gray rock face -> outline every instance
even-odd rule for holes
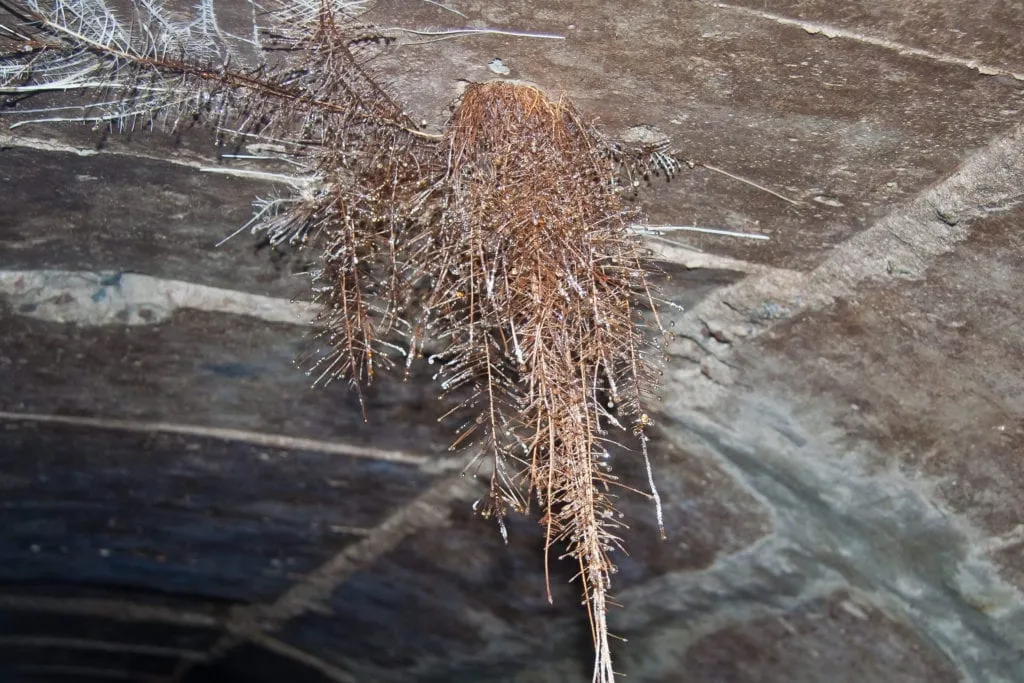
[[[496,58],[515,77],[567,94],[614,135],[639,127],[669,136],[697,164],[672,183],[640,191],[652,224],[692,225],[769,236],[767,242],[668,230],[648,242],[666,267],[666,314],[675,333],[651,446],[669,539],[659,540],[653,511],[644,498],[623,492],[620,508],[630,527],[614,586],[615,667],[632,681],[751,682],[1024,681],[1024,303],[1024,58],[1017,45],[1024,23],[1020,3],[886,2],[568,3],[526,2],[377,3],[366,17],[400,39],[373,66],[415,115],[438,127],[462,79],[485,80]],[[0,137],[0,665],[13,681],[583,681],[591,674],[590,634],[569,565],[552,562],[554,605],[545,600],[542,529],[528,518],[510,520],[508,543],[471,509],[484,490],[449,447],[453,425],[439,420],[428,368],[407,380],[383,378],[367,392],[368,422],[345,386],[313,391],[293,360],[312,351],[301,262],[271,256],[243,238],[214,247],[248,218],[253,196],[271,194],[275,186],[244,162],[203,158],[210,144],[204,136],[102,137],[88,130],[38,125]],[[564,41],[491,33],[422,44],[399,30],[468,27],[562,34]],[[644,489],[643,464],[623,452],[612,463],[623,481]],[[224,24],[244,36],[249,7],[224,1]]]

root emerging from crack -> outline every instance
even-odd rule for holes
[[[546,558],[557,551],[576,560],[595,643],[594,681],[609,683],[614,678],[608,644],[607,607],[622,524],[614,510],[616,479],[610,472],[610,450],[621,437],[635,438],[645,459],[649,420],[643,405],[657,389],[655,369],[661,359],[645,326],[649,317],[660,330],[646,278],[649,265],[629,226],[641,217],[623,205],[621,179],[631,191],[640,176],[673,175],[679,166],[663,144],[632,146],[609,142],[565,100],[551,100],[533,86],[504,81],[469,85],[441,136],[421,132],[401,105],[365,71],[354,50],[362,43],[330,3],[286,3],[261,41],[283,61],[250,69],[233,67],[231,42],[208,15],[198,42],[188,25],[172,21],[158,4],[136,4],[132,22],[124,23],[104,0],[6,0],[4,8],[20,21],[0,33],[0,94],[14,98],[41,91],[78,91],[95,100],[72,118],[63,106],[26,111],[30,122],[74,120],[127,128],[160,120],[173,129],[199,122],[223,134],[270,141],[306,173],[295,195],[260,200],[251,225],[270,245],[303,247],[317,255],[314,284],[320,334],[330,347],[310,371],[319,383],[341,378],[358,389],[397,364],[395,348],[401,348],[407,369],[431,343],[441,388],[466,420],[452,447],[472,447],[491,459],[493,478],[483,513],[500,520],[511,510],[525,513],[536,500],[546,532]],[[650,481],[652,496],[661,521],[657,492]]]
[[[600,137],[566,100],[552,101],[532,86],[501,81],[469,86],[454,112],[442,146],[447,156],[442,218],[433,234],[433,295],[427,306],[447,335],[446,370],[474,387],[467,405],[478,409],[459,440],[479,433],[494,462],[488,514],[503,516],[509,508],[524,511],[534,496],[542,509],[548,554],[557,543],[577,562],[596,647],[595,681],[613,680],[605,610],[614,566],[608,554],[619,548],[621,526],[613,509],[615,479],[608,466],[609,428],[632,433],[645,445],[643,404],[656,389],[652,347],[643,327],[643,308],[652,308],[643,254],[627,227],[638,217],[624,207],[615,182],[616,168]]]

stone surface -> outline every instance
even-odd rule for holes
[[[52,426],[46,429],[9,422],[0,439],[5,458],[4,537],[0,545],[0,581],[129,585],[139,589],[252,602],[270,599],[290,585],[294,577],[310,571],[378,523],[394,505],[400,505],[430,482],[416,467],[367,459],[347,459],[335,454],[313,453],[176,435],[125,433],[121,431]],[[356,495],[372,486],[378,494],[372,499]]]
[[[436,124],[442,120],[463,79],[489,79],[486,63],[496,55],[512,68],[511,77],[538,83],[549,90],[566,94],[614,135],[644,123],[669,136],[683,156],[739,175],[801,203],[798,207],[730,178],[699,167],[643,198],[653,224],[696,225],[771,235],[770,244],[710,237],[687,240],[696,246],[776,266],[805,269],[817,264],[837,245],[954,170],[963,156],[1018,120],[1024,110],[1024,92],[1013,78],[983,78],[969,69],[845,38],[830,39],[770,19],[701,2],[633,4],[626,8],[599,0],[567,4],[558,2],[466,3],[488,25],[565,35],[565,41],[515,39],[502,36],[403,47],[374,65],[390,77],[414,114]],[[458,26],[460,19],[430,4],[380,3],[370,16],[385,26]],[[972,56],[984,61],[989,47],[985,41]],[[950,103],[970,101],[971,117]],[[993,32],[986,16],[980,37]]]
[[[798,317],[769,331],[754,348],[780,360],[776,376],[790,384],[797,372],[808,393],[836,404],[839,428],[852,439],[868,441],[885,455],[884,464],[933,482],[936,496],[994,536],[1013,531],[1024,516],[1018,483],[1024,476],[1024,421],[1024,307],[1018,295],[1024,255],[1024,211],[1018,210],[977,222],[961,247],[939,259],[913,280],[892,282],[864,288],[855,299],[839,301],[828,310]]]
[[[1020,3],[758,1],[619,4],[606,2],[381,2],[364,16],[396,39],[371,65],[415,116],[437,128],[464,81],[488,79],[496,57],[517,77],[570,97],[615,136],[642,124],[668,135],[695,167],[638,194],[653,223],[725,228],[771,236],[767,243],[668,231],[648,242],[664,263],[665,316],[675,333],[651,447],[669,540],[660,541],[649,501],[623,490],[620,507],[630,525],[610,616],[616,667],[632,681],[1007,682],[1024,680],[1024,499],[1020,494],[1024,448],[1024,212],[1024,62],[1017,44],[1024,24]],[[246,235],[213,247],[246,221],[253,197],[281,191],[274,165],[219,158],[208,134],[135,133],[128,138],[70,126],[19,127],[0,139],[0,628],[0,679],[16,681],[157,680],[167,683],[267,681],[585,681],[591,673],[589,633],[568,563],[551,562],[553,606],[546,601],[541,528],[525,517],[508,521],[509,544],[471,509],[485,488],[447,447],[454,424],[441,421],[427,367],[407,380],[382,378],[365,394],[367,416],[343,385],[315,390],[293,360],[311,353],[302,263],[261,250]],[[398,30],[466,27],[562,34],[564,40],[492,34],[435,39]],[[248,36],[251,8],[226,0],[216,5],[226,29]],[[622,452],[613,461],[625,484],[646,489],[643,464]]]
[[[452,424],[438,425],[435,407],[437,390],[429,381],[427,369],[422,367],[413,382],[385,375],[364,392],[368,420],[363,420],[357,396],[339,384],[312,391],[311,381],[295,360],[314,355],[317,347],[305,328],[294,325],[275,325],[253,317],[227,317],[203,311],[183,310],[166,323],[144,326],[90,326],[41,321],[25,316],[5,316],[0,327],[0,365],[6,379],[2,392],[6,408],[35,413],[146,420],[234,428],[311,439],[344,439],[347,443],[397,449],[408,449],[442,459],[450,439]],[[395,424],[417,425],[397,430],[388,427]]]
[[[842,683],[859,681],[898,682],[935,681],[952,682],[960,680],[950,662],[919,639],[910,629],[840,591],[781,617],[757,619],[719,631],[698,641],[687,653],[683,669],[698,680],[711,680],[733,683],[744,681],[780,681],[795,682],[827,680]]]
[[[300,278],[284,278],[265,255],[257,253],[250,239],[244,249],[233,243],[217,248],[220,242],[248,220],[252,210],[241,197],[250,199],[273,190],[267,183],[197,172],[195,167],[113,155],[81,156],[64,152],[44,152],[17,148],[4,151],[0,177],[5,197],[5,209],[0,219],[0,247],[5,252],[4,269],[41,268],[77,271],[126,271],[287,298],[307,293],[308,285]],[[210,226],[222,226],[222,235]]]
[[[748,1],[729,3],[714,3],[719,7],[745,8],[766,16],[804,21],[830,28],[833,32],[846,31],[881,41],[886,41],[946,58],[976,62],[990,72],[1002,71],[1019,74],[1024,72],[1024,60],[1019,49],[1019,28],[1024,22],[1024,9],[1018,3],[997,1],[981,2],[966,5],[930,0],[919,2],[908,0],[885,3],[858,1],[839,4],[810,0]]]

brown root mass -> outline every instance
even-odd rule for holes
[[[443,136],[420,132],[398,102],[364,71],[343,21],[328,4],[287,5],[273,34],[274,48],[296,61],[246,70],[234,69],[214,30],[205,34],[211,45],[197,53],[189,35],[165,31],[135,31],[121,25],[103,0],[49,0],[37,4],[5,0],[4,7],[22,23],[0,35],[0,93],[23,93],[107,82],[108,90],[80,120],[123,127],[162,119],[172,128],[194,120],[244,136],[283,140],[312,180],[293,196],[264,201],[253,223],[272,245],[290,244],[315,250],[320,265],[313,279],[320,334],[331,349],[310,370],[318,383],[343,378],[359,390],[381,370],[413,363],[430,343],[441,388],[466,420],[452,447],[473,447],[492,460],[491,488],[483,512],[500,520],[510,509],[525,513],[536,500],[546,534],[546,556],[557,549],[577,561],[596,648],[594,681],[613,680],[605,612],[622,525],[613,511],[615,479],[608,464],[615,434],[636,437],[646,458],[644,403],[657,388],[652,365],[658,363],[644,327],[644,311],[655,308],[645,278],[648,265],[629,227],[640,216],[624,207],[617,179],[652,173],[673,174],[678,165],[660,146],[632,148],[607,142],[566,100],[551,100],[533,86],[499,81],[470,85],[458,102]],[[136,7],[138,26],[170,26],[157,4]]]
[[[449,376],[463,376],[473,385],[476,416],[459,439],[478,434],[494,461],[489,512],[502,516],[508,507],[522,511],[534,495],[542,510],[548,550],[560,543],[578,562],[597,647],[595,676],[600,680],[612,679],[605,618],[606,602],[613,566],[608,553],[621,544],[609,489],[615,479],[606,471],[608,427],[626,422],[640,431],[646,420],[641,405],[654,384],[638,304],[649,301],[643,258],[627,227],[637,216],[625,209],[614,183],[615,170],[598,137],[566,100],[551,101],[535,87],[504,82],[470,85],[453,114],[443,145],[448,157],[445,186],[446,208],[434,234],[436,253],[435,286],[428,306],[448,344]]]
[[[359,384],[371,380],[376,366],[390,361],[387,337],[397,334],[407,339],[407,364],[422,354],[424,343],[440,344],[438,378],[446,395],[461,397],[451,412],[467,416],[453,447],[473,447],[492,458],[491,491],[483,513],[501,520],[510,509],[526,513],[534,499],[541,509],[548,554],[557,547],[578,561],[596,647],[595,680],[612,681],[605,604],[614,567],[608,554],[620,546],[609,462],[610,428],[645,440],[643,403],[656,387],[642,309],[652,307],[643,255],[628,227],[638,214],[625,208],[617,184],[616,160],[596,132],[566,100],[552,101],[532,85],[497,81],[470,85],[455,108],[444,136],[429,146],[392,127],[390,144],[376,146],[351,177],[330,166],[326,177],[335,179],[321,281],[322,327],[333,348],[323,371]]]

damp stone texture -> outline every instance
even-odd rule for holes
[[[651,453],[668,538],[662,541],[650,500],[624,489],[617,504],[628,527],[609,614],[615,670],[636,683],[1010,683],[1024,680],[1024,201],[1024,5],[1009,0],[695,1],[686,2],[379,0],[360,17],[391,38],[369,68],[427,131],[439,131],[466,82],[513,78],[568,98],[611,137],[665,137],[689,164],[675,179],[640,187],[636,200],[657,232],[643,237],[664,271],[659,281],[669,342],[661,399],[651,410]],[[496,525],[472,512],[487,487],[449,447],[453,424],[440,421],[430,367],[376,381],[364,395],[367,415],[342,383],[315,390],[296,360],[311,352],[307,265],[241,235],[217,246],[251,216],[253,199],[280,191],[257,159],[220,159],[208,134],[135,131],[128,135],[52,123],[9,129],[0,116],[0,679],[16,681],[309,682],[583,682],[592,676],[590,631],[570,565],[552,561],[549,605],[537,519],[512,516],[505,543]],[[238,36],[252,33],[253,4],[213,0],[222,27]],[[624,451],[611,464],[624,483],[646,491],[643,461]]]

